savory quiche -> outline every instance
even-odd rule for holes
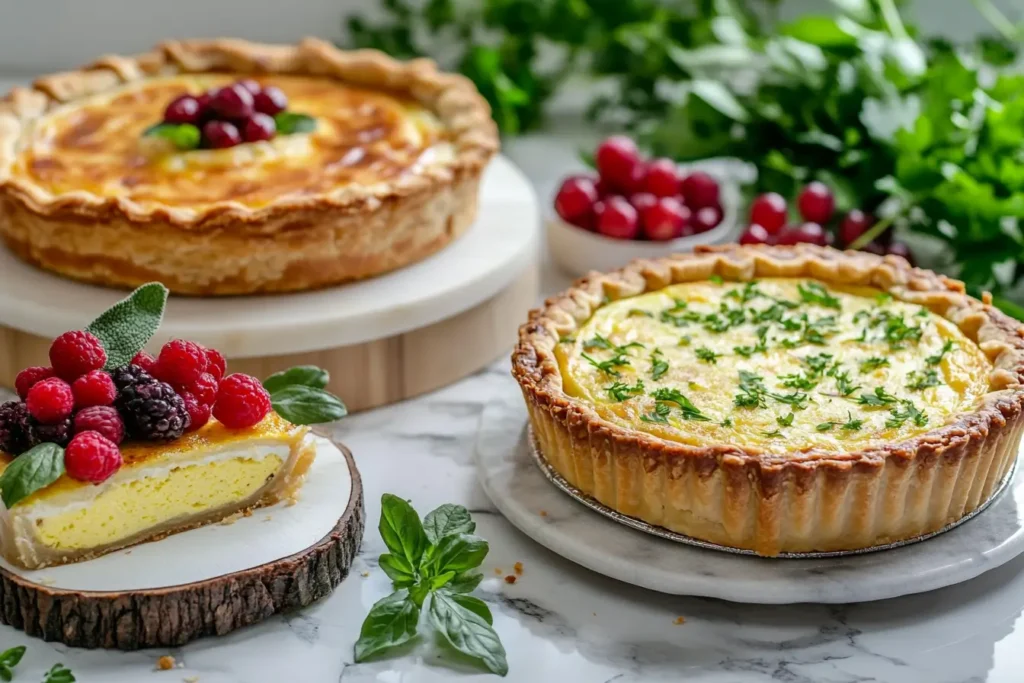
[[[222,39],[168,42],[147,53],[131,57],[108,56],[82,69],[38,79],[31,88],[14,89],[0,104],[0,235],[14,254],[45,269],[87,282],[128,287],[159,280],[176,294],[219,295],[306,290],[384,273],[427,257],[463,233],[474,219],[482,171],[499,146],[489,107],[467,78],[441,73],[427,60],[400,62],[374,50],[344,51],[312,38],[291,47]],[[254,95],[242,93],[218,104],[218,96],[241,87]],[[204,113],[211,97],[213,115]]]
[[[513,374],[520,383],[540,450],[552,467],[573,485],[618,512],[700,539],[769,556],[785,552],[856,550],[907,539],[943,528],[985,503],[1012,469],[1024,426],[1024,327],[989,304],[966,295],[962,283],[910,266],[904,259],[815,247],[744,247],[732,245],[654,261],[638,261],[618,272],[591,275],[531,314],[513,355]]]

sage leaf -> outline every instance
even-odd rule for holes
[[[433,573],[441,573],[447,571],[459,572],[478,567],[483,561],[489,550],[488,542],[481,538],[473,535],[461,533],[444,538],[438,545],[432,561]]]
[[[431,619],[437,629],[454,648],[462,653],[480,660],[488,670],[502,676],[507,675],[508,667],[505,651],[497,634],[490,625],[481,615],[457,602],[448,594],[442,592],[434,594],[430,607]]]
[[[362,625],[359,638],[354,647],[355,662],[361,662],[380,651],[406,643],[416,635],[420,612],[418,605],[410,597],[408,591],[400,590],[382,599],[373,605]]]
[[[53,483],[64,474],[64,449],[54,443],[42,443],[22,454],[10,463],[0,476],[0,495],[6,508],[10,509],[16,504],[33,493]]]
[[[316,130],[317,124],[316,119],[311,116],[304,114],[284,111],[277,114],[274,117],[277,133],[284,135],[312,132]]]
[[[460,572],[445,586],[445,590],[451,593],[459,593],[464,594],[469,593],[476,589],[481,582],[483,577],[482,573],[476,572]]]
[[[324,423],[339,419],[347,414],[347,409],[340,399],[328,392],[311,386],[297,385],[289,385],[270,395],[273,409],[282,417],[295,424],[304,425]]]
[[[424,518],[424,529],[430,543],[436,544],[442,539],[450,535],[462,533],[473,533],[476,526],[466,508],[460,505],[444,504],[431,512]]]
[[[324,369],[311,365],[296,366],[284,371],[272,374],[263,381],[263,385],[269,394],[273,394],[289,386],[296,385],[312,387],[318,389],[324,389],[329,382],[329,373]]]
[[[111,370],[128,364],[153,336],[161,324],[169,291],[159,282],[144,284],[135,290],[126,298],[115,304],[104,312],[86,327],[86,331],[95,335],[101,342],[107,354],[106,370]]]
[[[418,515],[408,502],[391,494],[384,494],[381,501],[382,511],[378,529],[387,547],[393,554],[403,557],[412,568],[419,566],[428,542]]]

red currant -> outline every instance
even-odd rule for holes
[[[823,183],[814,180],[803,189],[798,198],[798,206],[800,213],[804,220],[822,225],[830,220],[834,211],[834,197],[830,189]]]
[[[243,128],[244,138],[246,142],[252,142],[268,140],[272,139],[276,133],[276,126],[275,121],[271,116],[260,113],[255,113],[245,120]]]
[[[592,180],[586,177],[576,176],[565,179],[555,197],[554,205],[557,213],[563,220],[579,227],[591,228],[594,205],[598,198],[598,194]]]
[[[632,140],[624,136],[612,136],[601,143],[596,150],[595,161],[600,175],[614,186],[622,190],[633,191],[640,189],[636,186],[642,179],[642,171],[639,153],[635,144]]]
[[[211,108],[223,118],[239,120],[249,117],[254,111],[254,103],[252,93],[240,84],[235,84],[218,91],[212,98],[210,104]]]
[[[844,217],[840,225],[839,232],[839,238],[841,243],[845,246],[849,245],[861,236],[874,222],[873,218],[858,209],[853,209]]]
[[[603,199],[616,194],[616,190],[607,179],[599,177],[594,181],[594,186],[598,194],[599,198]]]
[[[744,245],[773,244],[773,236],[762,226],[756,223],[749,226],[744,232],[739,239],[739,244]]]
[[[639,223],[637,211],[623,197],[613,196],[604,201],[604,205],[597,221],[597,231],[605,236],[618,239],[635,239],[639,233]]]
[[[636,209],[641,217],[646,209],[656,204],[658,200],[656,196],[647,192],[640,192],[632,195],[629,199],[630,204]]]
[[[675,197],[681,193],[681,182],[676,164],[672,160],[665,158],[660,158],[652,161],[646,166],[643,185],[645,191],[657,197]]]
[[[720,224],[723,216],[721,208],[716,205],[703,207],[695,212],[693,219],[693,227],[695,233],[701,233],[706,232],[714,228]]]
[[[260,93],[262,89],[261,85],[253,79],[244,79],[237,81],[236,85],[240,86],[250,92],[254,97]]]
[[[913,254],[908,245],[902,242],[897,242],[893,241],[888,247],[886,251],[887,255],[893,255],[901,257],[908,261],[912,266],[916,264]]]
[[[242,142],[242,137],[237,128],[234,124],[224,121],[210,121],[203,126],[203,137],[208,147],[215,148],[227,148],[235,146]]]
[[[254,104],[256,111],[272,116],[286,109],[288,105],[288,98],[280,89],[274,86],[266,86],[258,93],[254,95]]]
[[[643,232],[650,240],[663,241],[674,239],[683,235],[684,229],[688,224],[690,219],[690,210],[675,198],[671,197],[662,197],[643,211]]]
[[[826,246],[828,242],[828,237],[823,228],[818,224],[811,222],[807,222],[797,227],[790,227],[780,233],[777,239],[777,244],[790,246],[801,243],[806,243],[815,244],[821,246]]]
[[[166,108],[164,114],[164,121],[168,123],[183,124],[198,124],[201,113],[201,107],[199,102],[193,95],[182,95],[171,101]]]
[[[696,171],[685,178],[682,182],[681,187],[685,202],[691,209],[701,209],[706,207],[717,206],[719,202],[719,186],[716,180],[706,173],[700,171]]]
[[[750,217],[751,224],[759,225],[770,234],[778,234],[786,224],[787,212],[787,205],[785,199],[777,193],[769,192],[758,196],[751,204]]]

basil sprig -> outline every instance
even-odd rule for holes
[[[168,289],[162,283],[154,282],[140,286],[126,298],[113,305],[93,321],[86,329],[100,340],[107,354],[106,369],[111,370],[128,364],[153,336],[161,324],[168,296]]]
[[[404,500],[391,494],[383,494],[379,530],[389,552],[380,556],[379,565],[392,580],[395,592],[374,604],[364,622],[355,649],[355,661],[359,662],[417,638],[421,613],[429,598],[429,624],[456,650],[479,661],[491,672],[504,676],[508,670],[505,651],[492,625],[493,619],[486,603],[468,594],[479,585],[483,577],[477,570],[490,549],[485,540],[474,535],[475,525],[468,511],[462,506],[446,504],[429,513],[422,523],[416,511]]]
[[[0,680],[7,682],[11,681],[13,677],[12,669],[18,665],[24,655],[26,650],[26,646],[17,646],[8,649],[0,653]]]
[[[298,366],[273,374],[264,380],[263,385],[270,395],[273,409],[282,417],[295,424],[307,425],[329,422],[339,419],[347,414],[347,409],[341,400],[324,389],[329,381],[329,372],[315,366]]]
[[[199,128],[193,124],[158,123],[146,129],[143,133],[143,137],[157,137],[168,141],[180,150],[192,150],[200,147],[201,135]]]
[[[11,462],[0,476],[0,496],[6,508],[10,509],[16,504],[33,493],[51,484],[61,477],[65,471],[63,448],[54,443],[42,443],[22,454]]]

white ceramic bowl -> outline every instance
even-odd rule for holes
[[[738,238],[742,230],[739,212],[741,205],[741,196],[738,184],[733,178],[723,177],[701,164],[689,166],[683,170],[708,170],[720,183],[720,202],[723,212],[722,222],[710,231],[666,241],[643,241],[614,239],[572,225],[562,220],[551,209],[552,217],[547,224],[547,242],[553,260],[568,273],[575,276],[581,276],[593,270],[602,271],[614,270],[638,258],[656,258],[678,253],[692,251],[695,246],[733,242]]]

